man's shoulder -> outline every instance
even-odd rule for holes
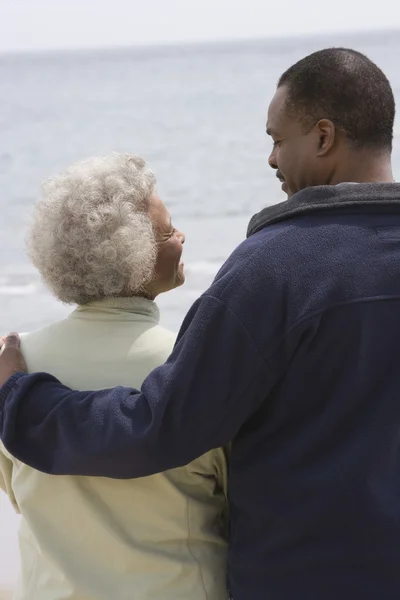
[[[333,261],[346,260],[349,248],[359,249],[361,245],[367,246],[370,242],[370,226],[355,216],[337,215],[322,215],[317,213],[312,215],[294,217],[275,224],[269,225],[249,237],[237,247],[228,259],[220,273],[221,274],[229,270],[232,275],[238,274],[241,279],[246,278],[246,273],[251,278],[256,273],[272,273],[275,278],[281,276],[285,278],[291,273],[296,274],[300,272],[311,275],[319,267],[323,269]]]
[[[292,325],[309,314],[323,310],[339,299],[345,301],[353,292],[364,272],[359,266],[365,257],[364,250],[370,242],[369,233],[357,224],[357,219],[323,218],[317,215],[291,219],[268,226],[248,238],[234,251],[220,271],[208,293],[225,302],[244,323],[252,322],[250,329],[256,334],[266,322],[272,327],[289,331]]]
[[[299,268],[307,270],[309,264],[304,258],[315,254],[321,240],[332,237],[325,223],[317,221],[309,224],[306,219],[292,219],[287,221],[268,226],[243,241],[231,254],[217,275],[216,281],[225,278],[233,278],[244,283],[248,280],[253,283],[255,278],[259,279],[263,273],[267,278],[270,274],[276,280],[282,277],[286,279],[292,270],[298,272]]]

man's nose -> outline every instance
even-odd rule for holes
[[[276,160],[275,151],[273,150],[270,155],[268,160],[269,166],[275,170],[279,169],[278,168]]]

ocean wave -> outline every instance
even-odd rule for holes
[[[39,279],[33,276],[29,273],[21,274],[23,273],[8,274],[3,272],[0,276],[0,296],[29,296],[40,292],[42,285]],[[192,263],[188,263],[185,267],[186,275],[196,277],[212,278],[215,276],[223,262],[223,259],[216,261],[197,261]],[[185,290],[193,296],[193,292],[186,287]]]
[[[23,285],[2,285],[1,279],[0,281],[0,296],[18,296],[33,295],[37,291],[37,287],[34,283]]]
[[[221,261],[215,262],[217,261],[202,261],[190,263],[185,266],[185,271],[190,274],[191,273],[199,273],[207,275],[215,275],[218,271],[222,264],[223,260],[222,258]]]

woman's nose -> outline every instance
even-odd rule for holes
[[[177,232],[177,236],[181,243],[182,244],[186,243],[185,242],[185,234],[182,232],[178,230]]]

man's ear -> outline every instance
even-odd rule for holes
[[[327,119],[322,119],[316,123],[317,134],[319,141],[319,148],[316,156],[322,157],[329,153],[333,146],[335,142],[336,134],[336,128],[333,122]]]

